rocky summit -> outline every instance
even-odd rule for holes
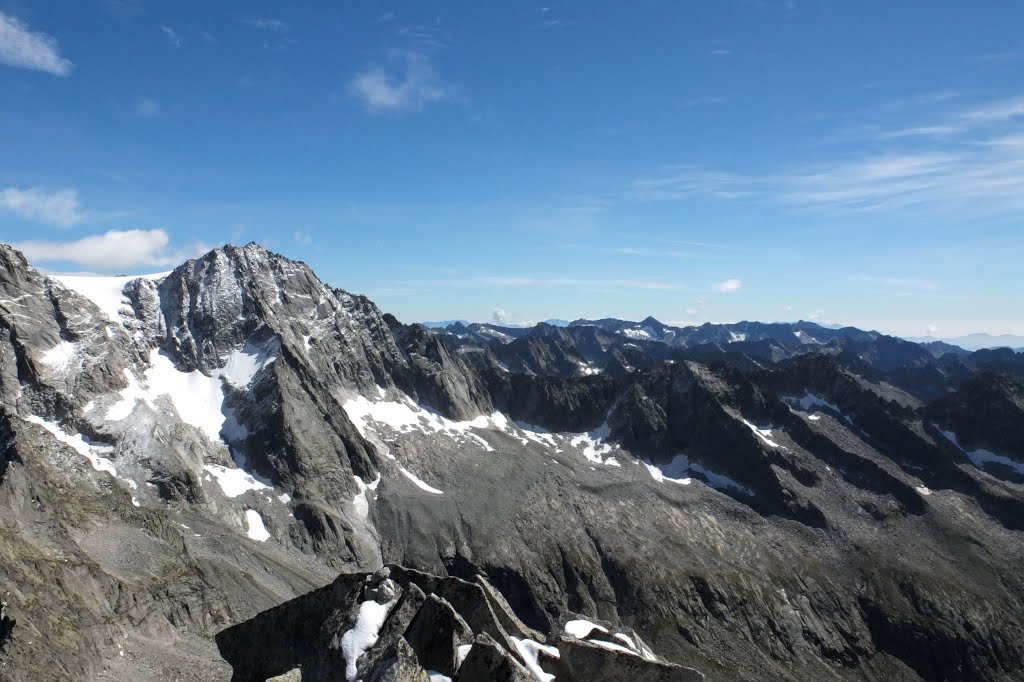
[[[1024,354],[1007,349],[970,352],[948,344],[917,344],[861,329],[749,322],[677,328],[656,321],[588,320],[520,329],[459,322],[437,330],[401,322],[366,298],[326,285],[305,265],[251,244],[219,248],[164,273],[141,277],[46,276],[17,251],[0,245],[0,677],[6,680],[613,680],[1024,680]]]

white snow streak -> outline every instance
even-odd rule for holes
[[[540,652],[542,651],[554,658],[560,658],[560,652],[556,647],[548,645],[544,645],[529,639],[521,639],[514,637],[510,637],[524,661],[529,672],[540,682],[550,682],[555,679],[555,675],[545,672],[542,668],[539,661]]]
[[[246,509],[247,533],[249,538],[259,542],[266,542],[271,536],[264,524],[262,517],[256,510]]]
[[[749,427],[757,436],[769,446],[778,448],[780,446],[770,438],[773,427],[770,425],[766,427],[759,427],[745,419],[742,419],[743,423]]]
[[[440,495],[445,494],[440,490],[432,487],[420,479],[414,474],[403,467],[399,466],[400,471],[404,475],[418,487],[423,490],[429,493]]]
[[[67,434],[58,424],[43,419],[35,415],[29,415],[26,420],[42,427],[58,440],[68,446],[87,459],[94,470],[107,473],[127,484],[132,489],[137,489],[138,485],[135,481],[123,477],[118,474],[114,462],[101,455],[114,452],[114,447],[107,445],[96,445],[88,442],[82,434]],[[138,506],[137,501],[133,498],[133,505]]]
[[[361,603],[355,624],[352,629],[344,634],[341,641],[341,648],[346,664],[346,682],[355,682],[357,674],[357,662],[360,656],[372,647],[376,642],[381,628],[395,601],[384,604],[380,604],[373,600],[368,600]]]

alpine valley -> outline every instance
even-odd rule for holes
[[[0,675],[5,680],[409,680],[1024,680],[1024,353],[911,342],[860,329],[758,322],[684,327],[606,319],[518,328],[456,322],[435,329],[399,321],[366,298],[325,285],[308,267],[252,244],[219,248],[157,276],[104,278],[43,275],[12,248],[0,246]]]

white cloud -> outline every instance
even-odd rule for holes
[[[0,208],[36,222],[55,224],[64,227],[71,227],[82,221],[86,215],[79,203],[77,190],[65,189],[49,192],[40,188],[31,188],[23,190],[15,188],[0,189]]]
[[[807,313],[807,320],[812,321],[818,321],[823,319],[825,314],[825,310],[819,309],[811,312]]]
[[[698,107],[708,105],[724,104],[728,100],[720,96],[705,95],[688,99],[682,105],[683,107],[688,108]]]
[[[931,336],[936,336],[943,330],[935,324],[933,323],[927,326],[926,331],[926,335]]]
[[[492,320],[495,324],[504,325],[513,322],[514,318],[513,315],[503,308],[494,308],[492,315]]]
[[[312,244],[313,238],[311,230],[307,228],[299,228],[294,231],[292,237],[294,241],[307,246]]]
[[[149,98],[142,98],[139,102],[136,108],[136,114],[141,117],[147,118],[159,116],[162,112],[161,105],[155,99]]]
[[[290,28],[289,24],[281,20],[273,18],[250,18],[246,19],[241,19],[240,22],[253,28],[275,32],[287,32]]]
[[[742,288],[742,281],[735,278],[731,278],[724,281],[713,284],[713,288],[717,291],[724,293],[730,293],[738,291]]]
[[[208,251],[209,247],[203,244],[195,244],[179,250],[170,249],[170,236],[164,229],[112,231],[67,242],[37,240],[12,243],[13,247],[22,251],[30,261],[58,261],[75,263],[89,270],[109,270],[131,268],[141,266],[171,266]]]
[[[182,41],[174,29],[162,24],[161,29],[167,38],[171,45],[181,48],[183,45]]]
[[[60,56],[56,40],[45,33],[31,31],[25,23],[8,14],[0,12],[0,63],[14,67],[40,71],[60,76],[68,76],[73,65],[69,60]]]
[[[356,75],[350,83],[350,93],[362,102],[367,111],[374,113],[418,111],[428,104],[453,98],[453,89],[442,81],[430,59],[423,53],[411,51],[395,51],[386,66],[374,65]]]

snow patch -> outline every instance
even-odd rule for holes
[[[667,481],[683,485],[689,485],[692,480],[689,476],[691,472],[702,475],[707,482],[707,485],[717,490],[733,489],[753,497],[754,491],[725,475],[714,472],[699,464],[690,462],[686,454],[680,454],[675,456],[670,463],[662,465],[656,465],[641,461],[655,480],[660,482]]]
[[[806,344],[812,344],[823,345],[820,341],[801,330],[793,332],[795,337],[803,343]]]
[[[574,447],[582,447],[584,456],[591,462],[617,467],[622,465],[617,460],[611,457],[604,458],[603,456],[611,452],[612,448],[606,441],[610,434],[610,428],[606,422],[590,432],[579,434],[570,440],[570,445]]]
[[[250,490],[272,490],[272,486],[267,483],[258,480],[241,468],[228,468],[220,465],[206,464],[203,468],[218,484],[226,497],[235,498]]]
[[[41,359],[42,363],[55,371],[63,373],[67,373],[81,365],[81,360],[77,358],[78,354],[78,345],[74,343],[66,341],[61,341],[58,345],[45,352]]]
[[[130,305],[122,292],[128,283],[137,279],[146,279],[156,281],[164,279],[171,272],[134,276],[107,277],[99,276],[77,276],[55,275],[51,277],[70,289],[85,297],[95,304],[111,321],[120,323],[120,307]]]
[[[266,542],[271,536],[265,526],[261,516],[256,510],[250,509],[246,509],[247,535],[249,538],[259,542]]]
[[[1008,457],[983,449],[979,449],[968,451],[959,445],[956,435],[952,432],[938,429],[942,435],[954,445],[959,448],[976,467],[985,471],[985,464],[992,463],[1000,464],[1010,469],[1019,475],[1024,475],[1024,463],[1019,462]]]
[[[852,424],[850,418],[842,413],[838,407],[816,394],[808,390],[805,390],[804,396],[782,396],[782,400],[792,407],[798,407],[806,412],[810,412],[816,408],[827,408],[838,414],[848,423]],[[815,415],[811,414],[808,418],[815,421],[820,419],[820,415]]]
[[[342,407],[362,436],[366,437],[368,431],[375,431],[377,426],[385,426],[400,433],[418,432],[444,434],[456,440],[470,440],[489,452],[494,451],[488,442],[471,432],[473,429],[486,430],[490,429],[503,430],[507,427],[507,418],[499,412],[489,415],[481,415],[471,420],[458,422],[446,418],[436,412],[418,405],[407,396],[403,395],[401,400],[384,400],[385,390],[377,387],[382,399],[373,401],[361,395],[344,401]]]
[[[688,459],[685,455],[677,455],[672,461],[667,464],[657,465],[644,461],[640,461],[647,469],[655,480],[659,482],[668,481],[682,485],[689,485],[692,479],[688,475],[690,466]]]
[[[128,385],[119,392],[120,400],[107,409],[106,420],[119,421],[128,417],[139,401],[143,401],[156,411],[155,401],[161,396],[168,396],[182,421],[199,429],[213,442],[221,440],[222,430],[227,438],[237,440],[248,435],[246,429],[232,416],[225,414],[224,405],[223,381],[239,388],[246,388],[257,372],[277,359],[266,350],[248,342],[243,348],[232,352],[228,357],[225,367],[208,376],[197,370],[182,372],[175,367],[169,356],[154,348],[150,354],[143,385],[126,368],[125,375]]]
[[[652,329],[648,327],[638,328],[630,328],[622,329],[619,333],[629,338],[636,340],[648,340],[654,337]]]
[[[931,490],[925,486],[916,486],[915,489],[920,494],[927,496],[932,494]]]
[[[357,664],[359,657],[373,646],[377,641],[380,629],[396,601],[380,604],[373,600],[361,602],[356,620],[352,628],[343,635],[341,642],[341,648],[346,664],[346,682],[355,682],[357,675]]]
[[[218,376],[207,376],[198,370],[187,372],[178,371],[169,357],[155,349],[150,354],[150,366],[146,371],[146,380],[149,387],[147,399],[152,404],[153,398],[164,395],[168,395],[182,421],[202,430],[211,441],[218,442],[225,417],[222,410],[223,400],[222,384]]]
[[[455,666],[456,672],[460,668],[468,655],[472,647],[472,644],[465,644],[457,646]]]
[[[276,360],[276,348],[268,345],[259,345],[247,340],[242,348],[234,351],[228,356],[226,364],[219,373],[228,383],[237,388],[243,389],[249,386],[258,372]]]
[[[583,619],[567,621],[563,627],[565,633],[577,639],[583,639],[594,631],[606,634],[610,632],[604,627]]]
[[[515,424],[526,439],[548,447],[557,448],[556,438],[553,434],[541,427],[517,420]]]
[[[364,520],[368,518],[369,512],[369,504],[365,494],[368,490],[375,491],[381,480],[379,473],[377,477],[372,483],[366,485],[360,476],[353,476],[357,487],[357,493],[353,500],[353,506],[358,516]]]
[[[555,675],[545,672],[542,668],[539,661],[541,651],[554,658],[560,658],[560,652],[555,646],[544,645],[532,640],[510,637],[530,673],[540,682],[550,682],[555,679]]]

